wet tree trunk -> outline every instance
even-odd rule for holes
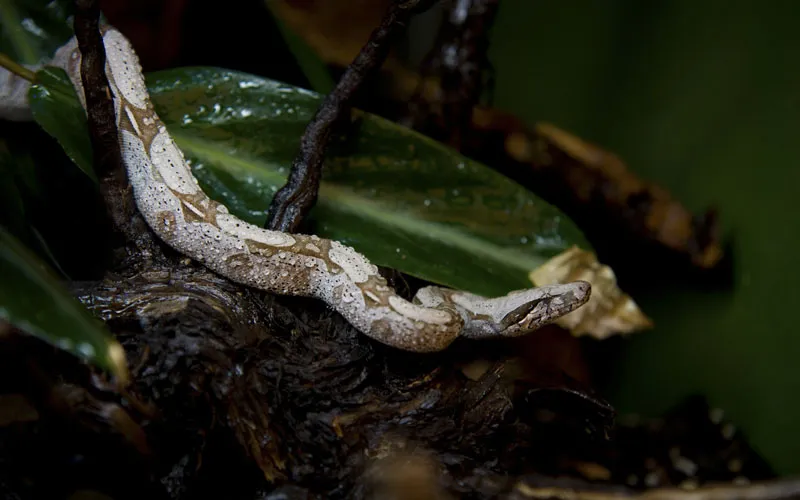
[[[421,355],[392,349],[366,338],[318,301],[266,295],[231,283],[194,264],[169,256],[144,266],[126,258],[126,267],[136,271],[110,274],[103,282],[72,283],[75,294],[93,313],[104,319],[125,348],[132,371],[133,384],[122,392],[80,363],[29,337],[9,334],[0,356],[6,394],[24,394],[30,403],[17,405],[37,415],[0,428],[0,453],[5,461],[3,482],[14,491],[47,492],[51,498],[62,497],[83,484],[118,498],[205,498],[259,498],[278,485],[291,493],[288,498],[308,498],[312,493],[325,498],[364,498],[392,479],[380,473],[382,462],[396,475],[404,470],[422,486],[431,488],[475,481],[477,476],[527,473],[577,442],[593,438],[582,430],[585,423],[594,423],[599,436],[610,422],[606,408],[560,381],[561,387],[520,382],[519,370],[500,353],[477,368],[462,369],[474,356],[475,343],[464,342],[441,354]]]

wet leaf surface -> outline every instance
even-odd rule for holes
[[[511,290],[530,287],[527,273],[572,245],[588,247],[579,229],[564,214],[503,176],[405,128],[367,114],[357,113],[349,139],[338,142],[325,167],[318,205],[312,213],[312,232],[353,246],[376,263],[433,282],[488,295],[502,294]],[[148,77],[152,100],[207,192],[249,223],[262,224],[272,195],[284,182],[306,124],[320,101],[314,93],[254,76],[207,68],[169,70]],[[62,103],[41,101],[42,111],[47,104],[51,116],[78,112]],[[61,131],[58,140],[79,150],[81,146]]]
[[[124,353],[120,345],[111,337],[102,324],[92,317],[70,294],[42,262],[28,251],[16,238],[0,227],[0,275],[4,277],[0,282],[0,317],[24,331],[37,336],[56,346],[112,372],[123,380],[128,379]]]

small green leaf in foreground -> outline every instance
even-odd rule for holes
[[[7,54],[21,64],[37,64],[53,54],[72,34],[72,28],[69,18],[69,13],[73,10],[72,0],[0,0],[0,51]]]
[[[0,318],[9,322],[22,330],[111,372],[123,383],[127,380],[128,374],[124,351],[119,343],[108,334],[102,324],[91,316],[69,293],[40,260],[33,255],[1,226],[0,229]]]
[[[33,84],[29,91],[29,97],[33,114],[36,121],[46,131],[57,140],[70,158],[81,170],[95,182],[97,181],[93,166],[91,144],[88,133],[88,126],[86,116],[70,81],[64,70],[52,67],[46,67],[36,73],[37,83]]]

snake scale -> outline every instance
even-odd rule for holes
[[[574,310],[588,301],[591,290],[589,283],[581,281],[517,291],[495,298],[486,298],[462,291],[433,286],[420,289],[411,302],[400,297],[367,259],[351,247],[312,235],[291,234],[267,230],[245,222],[232,215],[225,206],[209,198],[199,185],[184,157],[153,108],[137,56],[130,43],[120,32],[105,25],[102,30],[107,59],[106,72],[114,102],[122,156],[138,209],[150,228],[169,246],[232,281],[275,294],[314,297],[325,302],[362,333],[382,343],[408,351],[427,352],[442,350],[459,336],[471,338],[510,337],[526,334]],[[50,64],[66,71],[84,107],[85,103],[80,71],[81,54],[74,37],[57,51]],[[0,84],[0,113],[9,117],[27,104],[24,82],[15,82],[13,75]]]

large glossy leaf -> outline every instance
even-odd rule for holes
[[[732,237],[737,282],[733,291],[713,293],[676,285],[653,284],[653,292],[636,298],[658,326],[652,334],[632,337],[616,372],[612,404],[624,411],[661,412],[689,393],[705,393],[736,422],[780,472],[800,473],[800,439],[796,430],[800,415],[800,338],[796,313],[800,308],[797,250],[800,246],[797,201],[800,182],[800,72],[796,54],[800,53],[799,2],[709,1],[677,0],[642,2],[638,0],[603,2],[580,0],[570,2],[502,2],[493,38],[492,55],[496,70],[496,104],[529,120],[548,120],[620,154],[637,173],[662,184],[694,210],[716,203],[728,236]]]
[[[41,261],[32,254],[0,225],[0,317],[23,330],[110,371],[123,381],[128,378],[124,352],[116,340],[108,334],[102,324],[91,316],[78,301],[69,294]]]
[[[498,294],[530,286],[527,273],[573,244],[589,248],[579,230],[561,212],[489,168],[466,159],[439,144],[399,126],[370,115],[358,114],[350,141],[337,144],[326,165],[318,206],[313,210],[314,233],[352,245],[380,265],[391,267],[434,282],[483,294]],[[242,218],[261,225],[273,193],[282,186],[304,129],[320,102],[318,94],[250,75],[206,68],[172,70],[147,77],[154,104],[208,192]],[[75,111],[54,101],[40,103],[55,116]],[[72,140],[62,131],[58,138],[63,143]]]
[[[587,246],[579,230],[559,211],[487,167],[468,160],[437,143],[397,125],[371,115],[359,114],[348,143],[338,143],[326,164],[319,202],[313,213],[316,233],[354,246],[375,262],[438,283],[491,295],[530,286],[526,273],[573,244]],[[150,75],[148,80],[154,104],[211,195],[225,202],[235,213],[255,223],[263,223],[271,196],[284,182],[287,170],[297,151],[300,135],[321,101],[318,95],[301,89],[240,73],[201,68],[176,70]]]

